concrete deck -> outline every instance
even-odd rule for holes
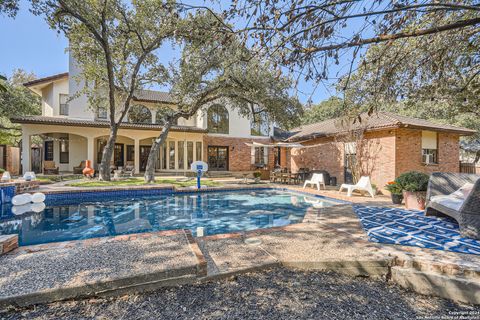
[[[331,270],[355,276],[373,276],[395,281],[403,286],[425,294],[431,294],[471,303],[480,303],[480,256],[409,247],[376,244],[369,241],[351,205],[346,204],[322,209],[309,209],[302,223],[282,227],[258,230],[249,232],[194,238],[184,230],[122,236],[22,247],[0,257],[0,306],[12,304],[25,305],[65,299],[154,289],[160,286],[199,281],[207,281],[214,278],[280,265],[296,269],[313,270]],[[389,205],[389,200],[378,197],[370,200],[371,205]],[[327,190],[313,193],[339,198],[338,192]],[[365,200],[365,197],[350,197],[349,200]],[[409,277],[418,281],[408,281]]]
[[[198,276],[198,261],[183,230],[176,232],[165,232],[146,234],[139,236],[122,236],[64,243],[62,245],[22,247],[12,253],[0,256],[0,306],[13,305],[23,305],[103,294],[114,290],[118,291],[139,285],[150,286],[169,280],[175,279],[177,283],[181,280],[193,279]]]

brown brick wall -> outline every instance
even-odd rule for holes
[[[293,148],[291,151],[291,168],[292,172],[297,172],[299,168],[308,168],[312,170],[325,170],[329,172],[331,176],[336,176],[339,182],[344,181],[343,154],[343,144],[334,142],[332,138],[321,138],[302,143],[308,148],[297,149]]]
[[[422,131],[414,129],[398,129],[396,136],[396,176],[402,173],[413,170],[428,173],[439,171],[446,172],[459,172],[459,134],[445,133],[439,132],[438,137],[438,165],[426,165],[422,163],[421,143]]]
[[[204,158],[207,163],[208,161],[208,146],[229,146],[229,171],[250,171],[254,170],[251,164],[251,148],[244,143],[258,142],[261,143],[271,143],[269,138],[260,139],[238,138],[215,136],[204,135]],[[269,169],[272,169],[274,164],[274,156],[273,149],[268,149]]]

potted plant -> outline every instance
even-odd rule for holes
[[[394,181],[389,181],[385,187],[385,189],[389,191],[391,194],[392,203],[398,205],[402,203],[403,199],[403,192],[402,188],[398,183]]]
[[[255,181],[255,183],[259,183],[260,181],[261,176],[262,174],[261,172],[257,170],[258,171],[254,171],[253,174]]]
[[[429,175],[419,172],[414,171],[410,171],[402,174],[394,180],[399,184],[403,191],[403,196],[405,200],[405,205],[407,209],[425,210],[426,193],[429,179]]]

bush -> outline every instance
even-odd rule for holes
[[[429,178],[429,175],[419,172],[414,171],[410,171],[402,174],[395,179],[395,183],[399,185],[403,191],[416,192],[422,192],[427,190]]]
[[[261,176],[261,172],[259,171],[254,171],[253,174],[254,178],[260,178]]]
[[[403,192],[401,185],[397,183],[394,181],[389,181],[385,187],[385,189],[389,191],[390,193],[395,194],[402,194],[402,190]]]
[[[1,168],[0,169],[0,174],[3,174],[5,171],[5,169]]]

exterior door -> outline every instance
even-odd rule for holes
[[[151,148],[151,146],[140,146],[140,171],[145,171],[149,155]]]
[[[208,149],[208,160],[209,170],[214,171],[228,171],[228,147],[224,146],[209,146]]]
[[[115,166],[119,167],[123,167],[124,165],[124,144],[115,144],[114,151],[114,162]]]
[[[356,155],[354,154],[345,154],[344,171],[345,183],[349,183],[350,184],[354,183],[352,169],[356,162]]]

